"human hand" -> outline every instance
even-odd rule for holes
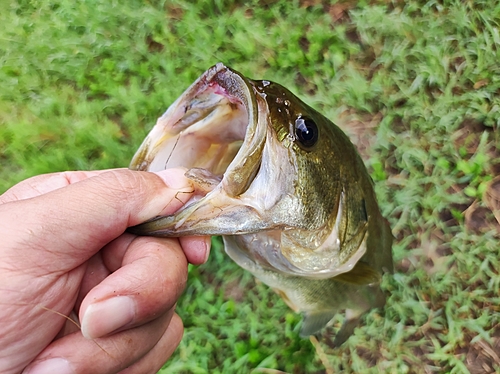
[[[140,223],[155,216],[174,213],[192,196],[193,189],[181,170],[172,169],[159,173],[138,172],[127,170],[55,173],[31,178],[13,187],[0,197],[0,373],[7,373],[63,373],[141,373],[158,371],[180,342],[183,330],[182,322],[174,312],[176,301],[184,289],[187,276],[187,263],[200,264],[208,257],[210,242],[209,237],[163,238],[139,237],[125,232],[126,228]],[[81,331],[65,319],[73,311],[79,315]]]

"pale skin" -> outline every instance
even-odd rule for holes
[[[188,263],[200,264],[206,261],[210,248],[209,237],[163,238],[139,237],[125,232],[126,228],[140,223],[150,218],[175,212],[192,196],[193,189],[181,170],[172,169],[159,173],[136,172],[125,170],[56,173],[34,177],[17,184],[0,197],[0,373],[17,373],[156,373],[179,344],[183,331],[182,321],[174,312],[176,302],[185,287]],[[64,317],[69,316],[80,322],[81,329]]]

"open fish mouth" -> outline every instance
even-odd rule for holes
[[[136,170],[159,171],[168,168],[180,167],[187,168],[186,176],[191,179],[201,194],[208,194],[205,199],[211,203],[205,204],[199,201],[188,202],[181,212],[175,215],[156,218],[129,230],[144,234],[157,236],[208,235],[219,235],[255,232],[268,228],[256,207],[242,200],[242,194],[247,190],[260,168],[267,130],[266,121],[258,118],[262,113],[251,83],[238,73],[219,63],[208,70],[191,85],[169,108],[146,138],[131,162],[130,168]],[[246,220],[241,219],[241,214],[245,214]],[[261,106],[267,104],[261,99]],[[238,223],[235,226],[236,214]]]

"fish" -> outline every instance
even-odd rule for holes
[[[176,100],[158,120],[137,151],[130,164],[130,169],[142,171],[158,171],[170,168],[184,168],[195,192],[192,199],[174,214],[155,218],[128,229],[131,233],[161,237],[222,235],[226,254],[235,262],[278,293],[290,308],[304,316],[300,332],[302,338],[317,334],[339,313],[345,309],[345,320],[332,343],[339,347],[352,334],[361,317],[373,308],[382,308],[387,297],[381,288],[383,274],[393,272],[392,235],[388,221],[382,216],[376,198],[372,179],[356,149],[344,132],[331,121],[306,104],[285,87],[271,81],[250,79],[219,62],[207,70]]]

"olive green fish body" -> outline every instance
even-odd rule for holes
[[[305,314],[301,335],[314,334],[328,323],[337,312],[346,309],[347,320],[335,341],[340,345],[352,332],[360,316],[372,308],[383,306],[385,298],[380,288],[383,272],[392,272],[392,236],[388,223],[380,214],[371,179],[355,148],[344,133],[328,119],[304,103],[284,87],[272,82],[251,80],[219,63],[208,70],[171,105],[144,141],[131,163],[131,169],[155,171],[171,167],[184,167],[198,194],[175,214],[158,218],[129,229],[137,234],[161,236],[223,235],[227,254],[239,265],[253,274],[278,292],[293,309]]]

